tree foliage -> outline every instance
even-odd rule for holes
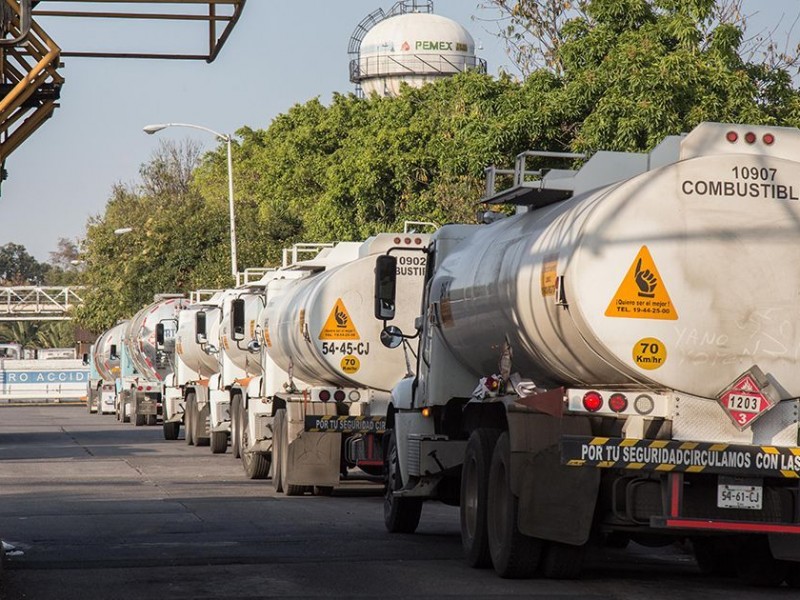
[[[335,94],[328,106],[316,99],[294,106],[263,129],[243,127],[233,148],[239,268],[278,264],[282,248],[301,241],[360,240],[379,231],[401,230],[405,221],[470,222],[483,189],[483,168],[491,163],[509,166],[517,153],[527,149],[589,151],[602,150],[649,151],[667,135],[688,131],[703,120],[797,126],[800,122],[800,98],[789,73],[768,63],[748,62],[743,57],[743,34],[736,0],[485,0],[510,15],[514,27],[525,29],[513,42],[540,61],[529,63],[524,80],[465,73],[387,98]],[[104,213],[90,220],[86,241],[84,282],[90,286],[86,304],[79,312],[81,323],[98,332],[150,301],[154,293],[231,285],[225,146],[200,157],[194,149],[165,146],[141,169],[142,183],[138,188],[116,186]],[[133,232],[119,237],[112,232],[119,227],[133,227]]]

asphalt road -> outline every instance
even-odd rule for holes
[[[0,599],[83,600],[354,597],[629,599],[667,599],[794,598],[798,591],[786,589],[764,590],[742,588],[735,580],[702,577],[690,555],[676,547],[652,549],[631,544],[626,550],[592,551],[585,574],[579,581],[513,581],[498,579],[491,570],[472,570],[462,563],[457,509],[433,503],[426,505],[417,535],[389,535],[383,528],[380,489],[367,481],[348,481],[330,497],[287,497],[275,495],[268,481],[248,481],[232,455],[212,455],[208,448],[189,447],[182,441],[164,442],[160,427],[140,428],[118,423],[112,416],[89,415],[83,406],[0,407],[0,536],[22,553],[6,559],[0,590]]]

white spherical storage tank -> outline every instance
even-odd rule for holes
[[[475,57],[475,43],[469,32],[457,22],[439,15],[424,13],[408,13],[394,16],[379,22],[363,37],[357,62],[357,69],[353,69],[352,79],[361,85],[365,95],[375,93],[381,96],[390,96],[399,94],[402,82],[417,88],[438,78],[450,76],[471,69],[485,70],[485,62]]]

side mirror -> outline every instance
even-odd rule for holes
[[[390,255],[381,255],[376,259],[375,278],[375,301],[374,310],[375,318],[386,321],[395,318],[396,278],[397,258]]]
[[[163,347],[165,342],[164,325],[163,323],[157,323],[155,331],[156,339],[156,347]]]
[[[110,348],[110,359],[115,359],[119,358],[119,356],[117,350],[117,346],[116,344],[112,344]]]
[[[245,300],[241,298],[232,300],[231,309],[231,338],[235,341],[242,341],[245,337]]]
[[[205,344],[208,342],[206,326],[206,313],[203,311],[198,311],[195,317],[195,336],[197,344]]]
[[[402,343],[404,336],[400,328],[393,326],[388,326],[381,331],[380,338],[381,343],[386,347],[392,349],[397,348]]]

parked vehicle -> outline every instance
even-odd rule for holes
[[[527,172],[524,164],[536,153],[519,156],[512,189],[489,193],[486,202],[519,204],[519,214],[487,225],[441,227],[425,251],[429,268],[421,314],[410,331],[419,336],[416,373],[395,385],[389,410],[385,523],[390,532],[414,532],[426,499],[460,504],[462,540],[467,561],[474,566],[492,565],[502,577],[527,577],[538,571],[549,577],[577,577],[588,541],[610,535],[654,543],[689,537],[702,569],[733,570],[750,583],[798,585],[800,515],[798,511],[800,359],[798,340],[800,273],[800,130],[789,128],[703,123],[686,136],[670,137],[649,154],[597,153],[577,171],[558,169]],[[395,275],[399,262],[390,254],[378,258],[376,317],[390,320],[402,282]],[[401,333],[387,328],[386,343],[400,343]]]
[[[115,381],[120,371],[120,354],[122,333],[128,321],[123,321],[100,335],[90,349],[89,359],[90,373],[87,397],[87,407],[90,412],[95,412],[99,414],[113,414],[115,410],[115,404],[116,392]]]

